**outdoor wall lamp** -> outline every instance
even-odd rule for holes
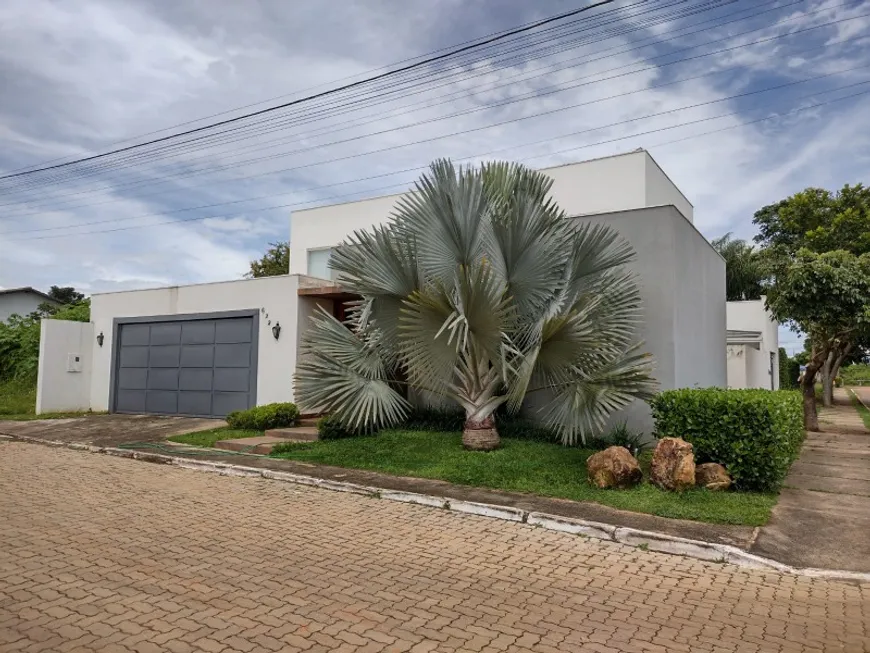
[[[104,335],[102,331],[96,336],[96,338],[97,342],[100,347],[102,347],[104,342]]]
[[[276,324],[271,329],[274,337],[276,341],[278,340],[280,335],[281,329],[280,323],[276,321]]]

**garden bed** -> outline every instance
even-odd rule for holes
[[[672,518],[728,524],[756,526],[766,523],[776,499],[775,493],[719,492],[695,489],[679,494],[663,491],[645,482],[631,490],[604,490],[593,487],[586,479],[586,460],[594,451],[560,446],[545,442],[503,438],[501,448],[491,453],[468,452],[461,447],[461,433],[395,430],[382,432],[376,435],[290,445],[272,457],[298,461],[381,472],[395,475],[444,480],[452,483],[582,501],[590,501],[620,509]],[[642,467],[647,471],[649,455],[641,456]]]

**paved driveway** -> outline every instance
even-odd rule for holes
[[[24,443],[0,442],[0,651],[205,651],[215,653],[262,651],[362,653],[388,651],[558,652],[563,651],[662,653],[673,651],[808,652],[831,651],[864,652],[870,644],[870,587],[755,571],[649,552],[513,523],[252,478],[219,477],[181,469]]]
[[[0,434],[15,436],[27,436],[45,440],[86,443],[101,446],[116,446],[120,444],[139,442],[160,441],[173,435],[205,430],[227,425],[224,420],[214,419],[167,416],[108,414],[62,419],[16,421],[0,420]]]

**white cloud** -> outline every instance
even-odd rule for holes
[[[855,101],[742,127],[745,121],[792,109],[803,95],[862,79],[860,72],[804,87],[699,107],[649,119],[643,116],[869,62],[870,52],[858,42],[824,47],[825,43],[860,36],[868,19],[858,20],[745,49],[583,85],[577,84],[650,66],[647,58],[667,51],[664,47],[614,54],[641,38],[667,38],[674,28],[627,35],[539,61],[517,61],[509,67],[483,61],[472,68],[479,75],[415,95],[406,94],[374,107],[240,140],[222,148],[181,155],[162,165],[138,165],[96,177],[37,186],[14,197],[24,203],[0,207],[0,233],[92,223],[79,229],[0,235],[0,285],[72,284],[89,291],[237,278],[269,242],[287,237],[291,206],[399,191],[414,172],[345,184],[337,183],[422,166],[440,155],[461,158],[489,152],[543,166],[647,147],[695,206],[696,225],[710,238],[729,230],[751,238],[753,211],[810,184],[833,187],[867,178],[870,167],[867,122]],[[105,150],[113,141],[226,110],[324,83],[561,10],[561,6],[506,3],[497,15],[464,2],[400,5],[389,0],[344,3],[340,13],[321,5],[262,1],[245,5],[101,0],[82,8],[46,0],[10,0],[0,6],[0,82],[8,92],[0,109],[0,168],[10,170],[48,159]],[[852,8],[825,1],[805,5],[827,11],[780,24],[738,39],[747,42],[867,11],[868,1]],[[379,131],[556,89],[562,92],[372,136]],[[698,34],[671,47],[709,41],[750,28],[739,24]],[[731,112],[738,115],[650,135],[640,133]],[[415,145],[409,144],[524,116],[529,119]],[[532,115],[635,90],[640,92],[538,117]],[[669,145],[672,140],[725,127],[730,130]],[[703,78],[653,89],[658,84],[715,71]],[[627,120],[633,122],[570,136],[566,134]],[[542,67],[582,56],[547,75]],[[83,230],[96,232],[85,236],[54,237]],[[141,224],[160,225],[126,231],[113,230]],[[629,138],[600,146],[587,145],[624,136]],[[177,209],[230,202],[190,212]],[[729,45],[731,41],[697,50],[693,54]],[[793,15],[771,12],[766,21]],[[329,146],[351,136],[359,140]],[[547,139],[545,144],[514,147]]]

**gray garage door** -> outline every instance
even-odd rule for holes
[[[255,377],[256,341],[252,316],[216,319],[199,319],[119,324],[114,411],[125,413],[148,413],[173,415],[224,416],[231,411],[249,408],[255,404]]]

